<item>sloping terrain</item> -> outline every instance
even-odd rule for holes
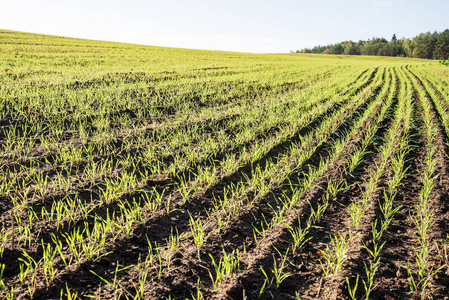
[[[448,194],[449,68],[434,62],[424,60],[291,54],[265,55],[166,48],[73,39],[0,30],[0,267],[0,296],[9,299],[409,299],[443,299],[449,292],[448,249],[449,199]]]

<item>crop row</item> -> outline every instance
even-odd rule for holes
[[[306,299],[441,298],[448,293],[447,222],[447,145],[449,132],[447,74],[440,66],[416,64],[409,61],[350,60],[326,57],[260,56],[185,51],[103,43],[94,44],[32,36],[18,44],[23,35],[0,32],[8,36],[2,45],[9,51],[3,65],[0,89],[0,218],[0,295],[5,298],[68,299],[88,297],[96,299],[272,299]],[[177,63],[169,68],[175,54]],[[80,55],[76,60],[69,50]],[[159,61],[150,57],[153,50]]]

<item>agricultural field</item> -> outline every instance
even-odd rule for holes
[[[417,59],[296,54],[254,54],[191,50],[91,41],[0,30],[0,296],[4,299],[430,299],[449,299],[449,160],[449,68],[435,61]]]

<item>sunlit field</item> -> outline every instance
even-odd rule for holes
[[[0,295],[4,299],[391,299],[442,299],[448,295],[449,171],[448,150],[449,121],[449,68],[435,61],[400,58],[298,54],[256,54],[165,48],[74,39],[0,30]]]

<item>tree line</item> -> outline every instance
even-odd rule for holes
[[[338,43],[325,46],[316,46],[312,48],[305,48],[301,50],[291,51],[298,53],[340,54],[349,55],[364,55],[391,56],[410,57],[428,59],[434,59],[443,60],[449,57],[449,28],[441,32],[430,32],[422,33],[411,39],[405,38],[397,39],[395,33],[389,42],[386,38],[373,38],[366,41],[361,40],[357,42],[349,41],[345,41]]]

